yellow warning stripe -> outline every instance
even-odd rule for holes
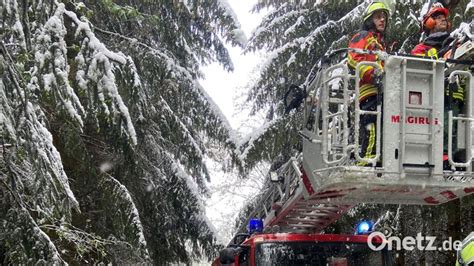
[[[453,98],[457,100],[463,101],[464,99],[464,95],[465,94],[456,92],[454,93],[453,94]]]
[[[359,101],[362,101],[370,96],[377,95],[377,91],[376,87],[372,84],[365,84],[361,86],[359,90],[360,90],[359,97]]]
[[[438,57],[437,50],[434,48],[432,48],[428,50],[426,54],[428,56],[433,58],[438,59]]]
[[[373,158],[376,156],[372,154],[374,149],[375,143],[375,133],[376,133],[375,129],[375,125],[372,123],[370,124],[367,125],[367,126],[369,130],[369,141],[365,156],[365,158]]]

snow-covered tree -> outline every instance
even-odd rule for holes
[[[3,0],[0,9],[0,35],[2,40],[0,58],[0,127],[2,152],[0,166],[0,261],[10,264],[79,262],[84,263],[113,262],[128,263],[153,262],[157,263],[178,262],[188,263],[195,258],[213,256],[216,248],[214,233],[204,214],[202,202],[208,193],[204,182],[210,178],[202,158],[213,157],[212,148],[219,147],[228,154],[229,166],[233,157],[233,134],[226,120],[196,80],[202,76],[199,66],[217,60],[227,71],[234,68],[224,44],[242,45],[246,41],[234,14],[225,0],[196,1],[66,1],[52,0],[35,1]]]

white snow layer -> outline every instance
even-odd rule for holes
[[[233,23],[239,28],[231,32],[234,38],[242,47],[246,45],[247,41],[247,38],[243,30],[241,30],[241,26],[238,20],[237,16],[227,0],[218,0],[218,5],[224,10],[224,14],[225,14],[232,18],[233,22]]]
[[[2,79],[0,79],[0,107],[2,111],[0,113],[0,132],[2,132],[5,134],[4,130],[6,130],[8,134],[8,136],[13,139],[11,140],[16,140],[15,128],[14,127],[13,123],[10,118],[12,117],[10,110],[13,110],[12,109],[8,102],[7,97],[5,93],[5,89],[4,84]]]
[[[468,23],[462,22],[459,27],[451,32],[451,36],[457,36],[461,37],[464,35],[468,36],[471,40],[474,38],[474,30],[473,31],[471,31],[471,28],[474,28]]]
[[[72,207],[79,209],[79,205],[69,185],[67,177],[62,165],[62,161],[59,153],[56,149],[53,143],[53,138],[50,132],[38,121],[40,121],[36,114],[35,109],[32,103],[27,103],[26,110],[26,115],[29,119],[29,123],[31,138],[32,142],[28,145],[32,145],[37,153],[37,157],[43,160],[46,165],[51,165],[51,170],[54,176],[52,176],[48,172],[48,178],[53,186],[57,183],[52,180],[55,178],[59,180],[58,184],[62,185],[65,192],[71,202]]]
[[[240,161],[244,162],[248,154],[254,147],[254,142],[256,141],[270,128],[281,120],[281,118],[280,118],[270,121],[265,121],[262,126],[256,129],[251,133],[246,136],[238,143],[237,147],[240,148],[243,144],[248,143],[248,144],[245,148],[245,150],[239,155]]]
[[[467,5],[465,10],[465,14],[466,14],[471,10],[469,9],[474,9],[474,0],[471,0]]]
[[[53,72],[42,77],[45,84],[44,88],[48,91],[52,89],[50,85],[57,85],[58,94],[64,107],[71,117],[75,119],[82,127],[83,123],[81,115],[84,113],[84,109],[72,87],[70,86],[68,78],[69,67],[67,63],[67,46],[64,40],[67,32],[63,22],[64,5],[60,4],[55,12],[53,16],[48,19],[39,35],[36,38],[35,55],[35,59],[39,64],[39,69],[34,69],[34,74],[46,68],[45,71],[49,72],[51,67],[53,68]],[[53,42],[51,36],[57,37],[57,41]],[[52,66],[46,65],[46,62],[51,62]],[[51,49],[51,47],[55,47],[57,49]]]
[[[106,114],[118,112],[125,123],[128,135],[133,145],[137,145],[137,138],[135,129],[127,106],[125,105],[116,85],[113,69],[115,64],[131,66],[131,70],[136,70],[133,62],[130,57],[125,56],[122,52],[113,52],[106,48],[104,44],[100,42],[91,29],[88,23],[80,20],[75,13],[64,9],[64,5],[60,4],[59,10],[72,19],[77,26],[76,35],[77,37],[80,33],[84,33],[89,42],[84,42],[83,46],[87,44],[87,48],[91,50],[93,59],[89,67],[87,74],[82,70],[77,72],[77,78],[79,85],[82,89],[86,89],[87,79],[91,79],[97,83],[97,87],[99,98],[102,102],[102,105]],[[79,53],[76,59],[81,67],[86,69],[83,55]],[[112,110],[111,111],[105,102],[105,96],[113,100]],[[134,85],[140,85],[140,80],[138,75],[135,71],[134,76]]]
[[[274,60],[276,58],[281,54],[292,48],[300,47],[299,50],[304,51],[311,47],[311,45],[317,43],[318,38],[321,38],[321,34],[327,29],[332,27],[336,27],[346,21],[351,21],[360,15],[363,10],[363,7],[367,4],[363,3],[355,8],[337,21],[333,21],[331,20],[324,24],[318,27],[310,33],[307,37],[303,37],[297,38],[276,49],[269,53],[266,60],[260,67],[260,72],[262,73],[267,70]],[[287,62],[288,65],[292,63],[292,57],[289,62]]]
[[[149,252],[148,254],[147,244],[144,236],[142,222],[141,224],[139,213],[137,208],[136,207],[128,189],[112,176],[111,175],[107,175],[107,177],[115,183],[121,195],[126,201],[130,203],[131,212],[133,215],[131,222],[138,230],[138,234],[140,246],[146,253],[147,257],[148,260],[149,257]]]
[[[212,98],[201,85],[196,80],[195,85],[203,96],[205,101],[207,101],[211,109],[215,115],[217,115],[218,119],[221,121],[223,126],[229,133],[230,138],[229,139],[230,142],[236,144],[238,143],[239,139],[238,133],[232,128],[228,120],[217,105]]]

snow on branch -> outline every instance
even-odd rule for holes
[[[174,121],[179,126],[181,130],[179,132],[185,133],[184,134],[184,138],[188,140],[196,151],[197,151],[198,156],[202,158],[204,155],[204,153],[202,149],[201,141],[197,139],[195,139],[191,133],[186,125],[182,122],[180,118],[175,115],[173,111],[168,104],[164,99],[160,97],[161,99],[160,103],[161,103],[163,110],[167,112],[171,117]]]
[[[195,82],[195,86],[197,87],[199,91],[202,96],[202,101],[207,102],[213,114],[215,114],[223,127],[228,133],[229,137],[228,141],[236,145],[238,141],[239,137],[237,133],[231,126],[229,122],[221,110],[214,101],[211,97],[205,90],[198,82]]]
[[[145,260],[149,260],[149,253],[147,249],[147,243],[144,236],[143,227],[138,210],[128,189],[112,176],[108,174],[104,174],[107,181],[113,182],[112,190],[115,196],[119,198],[120,200],[124,200],[127,204],[128,210],[126,210],[130,216],[129,220],[126,222],[130,222],[131,226],[137,231],[134,234],[138,241],[138,248],[143,250],[145,256]]]
[[[18,80],[20,77],[15,69],[13,69],[12,62],[6,62],[10,74],[6,80],[16,85],[13,86],[4,86],[3,80],[0,84],[2,89],[1,98],[2,128],[7,128],[11,142],[17,149],[25,152],[28,159],[35,168],[30,169],[37,175],[26,174],[22,176],[18,176],[19,181],[26,183],[31,189],[41,183],[44,190],[52,194],[52,202],[44,202],[41,207],[47,210],[48,215],[52,215],[55,208],[62,204],[52,204],[57,200],[63,200],[63,193],[67,198],[68,206],[61,210],[65,214],[69,213],[69,208],[74,208],[79,212],[79,205],[73,193],[70,188],[67,176],[63,168],[61,157],[54,145],[52,135],[42,122],[45,115],[36,101],[31,101],[23,94],[17,94],[21,99],[19,104],[17,99],[10,100],[5,92],[5,89],[11,92],[16,90],[25,91],[25,88],[18,87],[25,83],[23,80]],[[3,46],[2,51],[11,60],[7,51]],[[23,108],[15,108],[18,104]],[[43,179],[39,179],[36,175],[43,177]],[[1,63],[5,62],[1,56]],[[10,164],[17,164],[14,160]],[[23,160],[24,164],[28,160]]]
[[[289,42],[282,46],[276,49],[270,53],[265,61],[260,67],[261,73],[264,73],[275,61],[281,54],[285,54],[290,52],[290,50],[294,50],[296,49],[298,53],[311,53],[310,48],[319,43],[322,38],[324,42],[324,33],[328,31],[333,29],[340,28],[344,25],[351,23],[353,23],[356,18],[360,16],[366,4],[362,3],[350,12],[337,21],[331,20],[313,30],[308,36],[304,37],[296,38],[291,42]],[[293,61],[290,57],[290,63]]]
[[[204,212],[205,209],[203,201],[203,195],[200,191],[199,186],[194,179],[194,178],[187,173],[184,166],[180,163],[174,159],[174,155],[167,151],[164,150],[162,151],[167,159],[171,164],[172,171],[176,174],[176,176],[183,180],[186,184],[192,195],[197,199],[197,203],[201,211]]]
[[[124,36],[120,34],[93,27],[96,31],[116,37],[125,40],[131,44],[140,48],[145,48],[145,52],[153,57],[158,59],[157,61],[162,63],[166,70],[170,72],[171,76],[168,78],[175,78],[179,80],[181,86],[191,87],[185,89],[191,91],[195,102],[202,106],[202,111],[208,108],[211,114],[215,116],[224,130],[230,135],[229,142],[235,144],[238,137],[236,136],[235,132],[231,127],[228,121],[214,102],[201,85],[196,81],[191,73],[187,69],[183,67],[165,50],[159,50],[149,46],[135,39]],[[203,155],[201,141],[196,140],[197,136],[193,136],[187,127],[182,121],[175,113],[176,111],[162,98],[160,102],[163,103],[162,106],[173,118],[172,118],[179,126],[185,134],[186,137],[191,143],[194,148],[198,153],[201,158]],[[213,126],[210,130],[217,130]]]
[[[12,113],[13,109],[10,104],[5,93],[5,88],[4,84],[3,79],[0,79],[0,132],[7,136],[14,141],[17,139],[14,126],[13,117],[14,117]],[[0,60],[0,65],[4,64],[4,60]]]
[[[94,26],[94,30],[98,31],[102,33],[112,35],[119,38],[129,41],[132,45],[136,45],[142,48],[145,48],[148,53],[158,58],[162,61],[166,68],[168,70],[172,72],[172,77],[174,77],[186,80],[189,82],[193,82],[194,80],[193,76],[189,70],[184,67],[180,65],[174,56],[167,52],[168,51],[160,50],[156,49],[146,44],[141,42],[134,38],[127,37],[123,35],[98,28]]]
[[[67,113],[83,127],[83,121],[81,116],[85,111],[78,97],[70,85],[68,78],[69,66],[67,62],[67,46],[65,40],[67,32],[62,17],[64,10],[64,5],[61,5],[55,12],[53,16],[48,19],[38,36],[35,37],[35,44],[34,48],[35,60],[38,65],[33,71],[33,75],[37,77],[31,80],[29,87],[39,89],[41,88],[37,82],[44,83],[43,89],[55,95],[62,102],[61,106],[65,108]],[[53,88],[58,91],[50,92]]]
[[[297,28],[301,26],[303,24],[305,17],[302,15],[300,15],[297,19],[295,23],[286,30],[285,30],[284,34],[285,36],[289,35],[294,32],[295,32]]]
[[[280,57],[281,54],[287,53],[291,50],[295,50],[300,47],[304,43],[306,39],[302,37],[294,39],[292,42],[289,42],[282,46],[276,49],[271,52],[266,56],[266,60],[260,65],[258,66],[260,74],[265,72],[269,69],[272,64],[275,64],[275,60]]]
[[[282,121],[282,118],[277,118],[277,119],[270,121],[265,121],[262,126],[256,129],[251,133],[244,137],[238,144],[238,150],[242,150],[243,149],[239,155],[239,159],[240,159],[242,163],[246,160],[249,153],[250,152],[254,149],[255,149],[255,142],[258,142],[265,133],[267,133],[270,128]]]
[[[61,257],[61,256],[55,245],[47,234],[42,230],[31,216],[28,211],[23,208],[19,210],[21,212],[20,216],[25,216],[27,221],[25,222],[29,223],[29,225],[31,229],[27,231],[31,234],[29,238],[36,238],[37,241],[39,241],[43,242],[46,246],[49,253],[52,257],[47,260],[54,265],[58,264],[59,265],[65,264],[65,263]],[[35,243],[36,245],[36,240]]]
[[[31,260],[30,256],[25,258],[25,244],[34,245],[35,249],[41,252],[41,258],[46,259],[54,264],[61,265],[65,263],[61,257],[56,246],[51,239],[38,225],[31,215],[20,195],[15,192],[10,186],[0,179],[0,184],[7,189],[11,197],[16,200],[17,208],[11,208],[6,217],[2,217],[4,222],[0,226],[0,240],[5,243],[5,242],[10,243],[11,247],[10,249],[4,250],[6,252],[5,256],[12,255],[22,257],[26,260]],[[29,256],[38,255],[29,253]],[[16,223],[11,223],[12,219]],[[24,253],[22,254],[14,254],[16,253]]]
[[[230,17],[232,20],[232,25],[234,25],[238,28],[232,29],[231,33],[233,37],[232,39],[236,41],[239,45],[243,47],[245,46],[247,42],[247,38],[245,34],[241,28],[240,22],[238,20],[237,16],[234,11],[231,7],[227,0],[217,0],[218,4],[218,5],[223,11],[224,15]]]
[[[292,19],[297,18],[295,23],[283,33],[287,35],[297,27],[302,21],[303,17],[310,11],[307,9],[303,9],[301,10],[293,10],[286,12],[283,16],[279,16],[270,20],[269,21],[269,16],[264,22],[262,27],[258,27],[252,32],[252,36],[249,42],[254,42],[258,39],[262,37],[262,35],[267,34],[273,32],[271,28],[277,27],[284,22]]]
[[[26,43],[26,39],[23,27],[23,24],[21,23],[20,14],[18,7],[18,4],[16,0],[3,0],[3,1],[2,5],[5,10],[5,13],[6,17],[4,22],[3,18],[0,20],[4,23],[7,19],[9,16],[12,21],[11,20],[12,27],[11,29],[18,39],[20,47],[25,50],[26,50],[27,46]],[[0,12],[2,12],[2,8],[0,8]]]
[[[454,30],[451,34],[453,36],[457,36],[459,37],[466,36],[470,39],[473,40],[474,38],[474,24],[473,24],[462,22],[458,28]]]
[[[65,10],[64,4],[58,4],[57,12],[63,13],[73,20],[77,27],[75,35],[77,38],[82,33],[84,38],[80,52],[76,57],[76,61],[78,64],[78,70],[76,76],[77,81],[80,88],[86,91],[90,91],[89,84],[91,81],[97,90],[98,99],[106,115],[112,115],[116,117],[117,112],[125,122],[127,134],[133,145],[137,145],[137,138],[134,126],[128,108],[124,102],[118,90],[115,79],[115,75],[113,71],[117,64],[129,67],[133,74],[133,86],[139,89],[141,84],[138,73],[132,59],[120,52],[113,52],[106,48],[104,44],[100,42],[91,29],[88,23],[80,20],[74,12]],[[107,99],[111,100],[113,104],[107,105]]]
[[[23,125],[25,130],[27,130],[30,140],[25,145],[30,147],[31,152],[36,155],[35,161],[42,161],[44,165],[48,167],[49,171],[43,174],[53,187],[53,191],[57,190],[56,186],[61,186],[71,202],[73,207],[78,209],[79,205],[73,193],[70,188],[68,178],[64,170],[59,152],[58,152],[53,143],[53,136],[46,127],[41,124],[41,120],[37,117],[36,112],[39,112],[39,108],[35,107],[31,102],[26,105],[27,119]]]
[[[317,28],[307,36],[302,44],[302,51],[306,50],[306,48],[310,47],[315,44],[325,31],[329,29],[336,28],[341,28],[345,25],[350,24],[356,22],[363,12],[366,5],[364,2],[355,8],[344,16],[335,22],[331,20],[326,23],[327,24],[322,25]]]

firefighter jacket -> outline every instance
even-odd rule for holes
[[[432,46],[428,45],[424,43],[419,43],[419,44],[415,46],[415,47],[411,52],[412,55],[425,56],[434,58],[438,59],[437,49]]]
[[[415,46],[415,47],[411,52],[412,55],[425,56],[433,58],[438,59],[438,52],[442,50],[452,39],[448,32],[437,32],[431,34],[421,43]]]
[[[363,30],[353,36],[349,44],[349,48],[353,48],[376,51],[384,51],[385,49],[383,35],[379,33],[369,30],[370,31]],[[377,86],[375,84],[374,75],[375,69],[371,66],[364,65],[360,67],[360,88],[359,103],[372,96],[376,96],[378,92]],[[348,64],[351,69],[355,70],[358,63],[364,61],[369,61],[376,62],[383,67],[383,62],[374,54],[362,54],[354,52],[348,52]]]
[[[440,32],[431,34],[421,43],[415,46],[415,47],[411,52],[412,55],[423,56],[430,57],[434,59],[438,59],[439,55],[438,53],[445,47],[450,40],[449,33],[445,32]],[[451,96],[454,101],[460,102],[464,102],[464,96],[463,81],[458,80],[454,86],[447,85],[445,91],[446,97]]]

